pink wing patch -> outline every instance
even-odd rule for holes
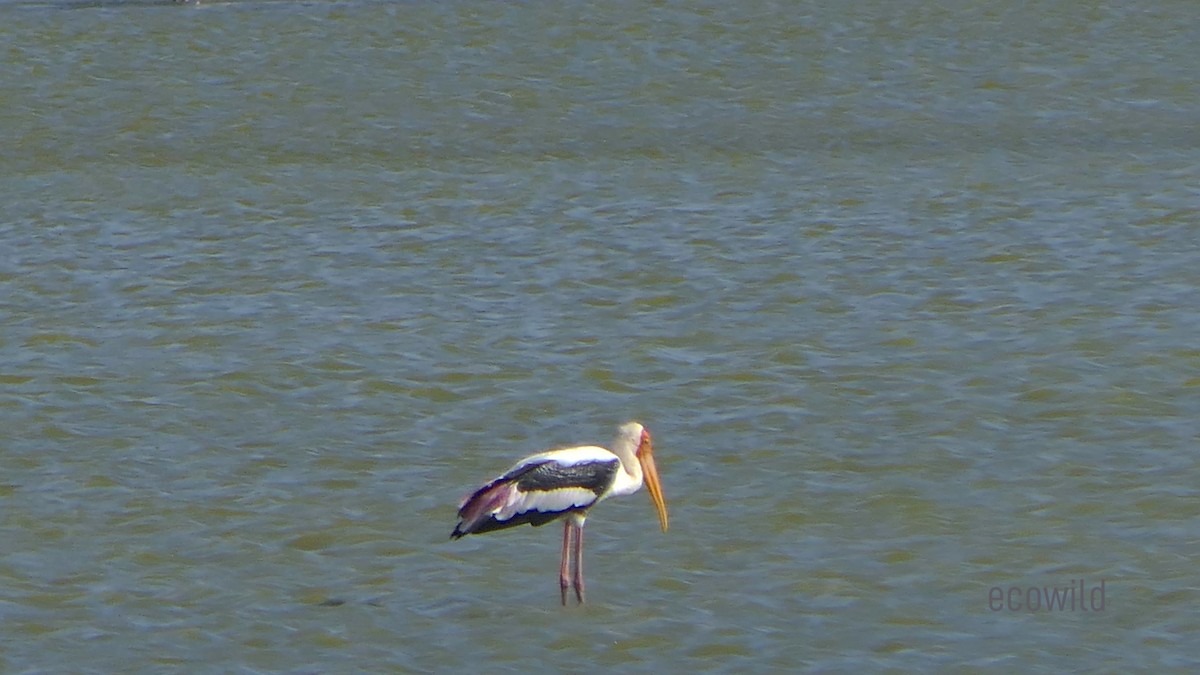
[[[464,532],[469,532],[477,525],[507,504],[517,489],[515,484],[507,482],[501,482],[480,491],[467,498],[461,507],[458,514],[462,522],[457,529]]]

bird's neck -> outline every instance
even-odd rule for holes
[[[624,479],[619,481],[620,485],[618,489],[622,494],[628,494],[637,491],[643,484],[644,478],[641,464],[636,455],[636,449],[626,444],[617,444],[613,452],[621,459],[622,471],[625,475]]]

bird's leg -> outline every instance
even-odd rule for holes
[[[571,523],[569,518],[564,520],[562,555],[560,569],[560,584],[562,605],[565,606],[567,601],[567,593],[569,585],[568,568],[570,551],[571,531]]]
[[[574,575],[573,583],[578,604],[583,604],[585,591],[583,576],[583,525],[578,525],[575,529]]]

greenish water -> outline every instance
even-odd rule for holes
[[[229,3],[174,4],[0,3],[0,523],[0,670],[7,672],[399,672],[607,667],[630,671],[1123,670],[1189,671],[1197,664],[1198,440],[1200,433],[1199,265],[1197,32],[1190,3],[998,6],[994,3],[796,3]],[[448,541],[458,499],[521,455],[561,444],[607,442],[618,423],[636,417],[652,430],[672,523],[663,536],[644,493],[605,504],[588,519],[588,606],[558,607],[558,530],[544,527]],[[1078,585],[1079,610],[1040,608],[1044,594]]]

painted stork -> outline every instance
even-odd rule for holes
[[[460,504],[458,515],[459,521],[451,535],[452,539],[528,524],[538,526],[560,518],[564,521],[562,555],[559,575],[562,604],[566,606],[568,588],[573,587],[578,604],[584,602],[584,587],[582,563],[584,523],[590,508],[608,497],[632,494],[646,484],[664,533],[668,530],[668,515],[652,453],[651,435],[640,423],[630,422],[620,426],[611,451],[597,446],[579,446],[543,452],[522,459],[503,474],[476,490]]]

